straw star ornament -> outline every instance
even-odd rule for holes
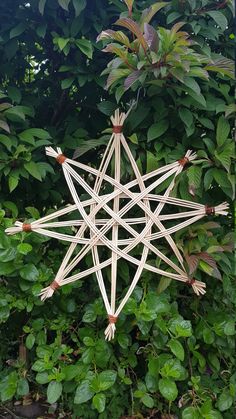
[[[55,290],[64,285],[95,274],[107,313],[109,322],[105,332],[105,337],[109,340],[113,338],[116,330],[115,324],[121,311],[127,302],[140,278],[144,268],[156,274],[183,282],[191,286],[196,295],[205,294],[205,283],[189,277],[184,265],[182,256],[171,235],[210,214],[227,215],[227,203],[212,207],[193,202],[171,197],[171,192],[174,186],[176,176],[180,174],[186,164],[195,159],[196,155],[190,151],[180,160],[153,171],[142,176],[132,154],[124,136],[122,130],[126,115],[117,110],[111,120],[113,127],[113,132],[104,154],[98,170],[64,156],[60,148],[55,151],[50,147],[46,147],[46,154],[55,158],[62,167],[64,175],[74,201],[74,204],[57,211],[29,224],[16,222],[15,226],[6,230],[7,234],[13,234],[23,231],[30,231],[61,240],[70,242],[69,247],[53,282],[41,291],[41,299],[44,300],[52,296]],[[117,304],[117,297],[116,293],[119,268],[119,263],[124,259],[134,267],[134,274],[130,281],[129,287],[122,299]],[[123,185],[121,181],[121,153],[125,153],[134,175],[133,180]],[[150,252],[167,265],[168,271],[153,265],[147,261]],[[160,240],[167,243],[174,256],[173,260],[157,248]],[[78,272],[82,261],[90,252],[94,266]],[[156,188],[171,177],[169,185],[163,195],[154,194]],[[105,284],[104,268],[110,267],[110,299]],[[75,185],[79,184],[91,198],[81,201]],[[92,174],[95,179],[93,188],[86,182],[83,173]],[[59,218],[73,213],[78,215],[78,219],[61,221]],[[76,230],[75,235],[59,232],[62,227],[72,227],[72,231]],[[135,254],[135,247],[142,245],[141,257],[137,258]],[[183,210],[163,214],[163,210],[167,207],[169,211],[171,207]],[[113,178],[107,173],[112,166],[114,174]],[[103,192],[108,184],[110,193]],[[80,169],[81,175],[74,169]]]

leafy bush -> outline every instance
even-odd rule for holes
[[[184,419],[232,418],[236,391],[235,358],[235,312],[236,290],[233,273],[232,234],[232,216],[218,220],[211,217],[175,234],[175,240],[184,253],[189,272],[207,283],[207,294],[199,299],[183,286],[145,272],[119,319],[115,340],[111,343],[105,342],[103,336],[105,314],[94,277],[65,286],[46,303],[42,303],[37,296],[40,289],[54,278],[66,248],[64,244],[30,233],[7,237],[3,231],[18,219],[36,219],[72,201],[61,174],[44,155],[44,145],[59,145],[67,153],[96,166],[109,137],[108,119],[118,104],[125,109],[133,99],[137,101],[124,128],[140,170],[145,172],[180,158],[188,148],[194,149],[199,157],[192,166],[183,171],[177,180],[174,193],[182,198],[214,205],[233,198],[234,181],[231,162],[234,150],[231,137],[235,107],[232,95],[233,88],[231,59],[233,54],[232,9],[230,2],[201,0],[173,0],[169,2],[102,0],[31,0],[27,2],[2,0],[0,6],[1,21],[0,36],[1,61],[0,146],[1,205],[0,258],[0,309],[1,333],[0,366],[1,371],[0,398],[3,403],[30,397],[33,401],[41,397],[58,409],[55,417],[119,418],[126,414],[135,417],[171,417],[171,414]],[[119,274],[120,294],[128,285],[134,268],[125,263]],[[91,265],[88,257],[84,262],[85,266]]]

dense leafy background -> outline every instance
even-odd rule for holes
[[[114,343],[105,342],[103,336],[106,318],[94,277],[63,288],[46,303],[41,303],[36,293],[53,279],[66,249],[65,245],[30,233],[7,237],[3,231],[17,219],[36,219],[71,200],[60,170],[44,154],[44,145],[60,145],[67,155],[77,157],[96,166],[109,136],[109,117],[118,104],[125,110],[132,99],[137,102],[127,121],[125,132],[140,169],[145,172],[181,157],[189,147],[198,153],[197,162],[182,173],[177,182],[174,193],[183,198],[211,204],[232,200],[234,183],[231,167],[233,148],[231,137],[235,107],[232,96],[233,84],[229,71],[233,52],[232,7],[229,1],[189,0],[175,0],[159,4],[160,11],[150,20],[147,34],[153,41],[154,31],[159,37],[159,48],[144,52],[141,35],[134,24],[114,26],[116,19],[129,17],[138,25],[147,15],[143,10],[152,5],[153,1],[87,0],[1,0],[0,51],[1,55],[0,132],[1,220],[0,243],[0,311],[1,333],[0,362],[0,400],[11,410],[11,400],[26,404],[47,400],[56,417],[89,418],[120,418],[128,415],[136,417],[199,419],[233,418],[236,389],[235,360],[235,314],[236,286],[233,278],[232,233],[232,216],[207,219],[176,235],[175,239],[183,252],[190,272],[207,283],[207,294],[199,299],[185,286],[145,273],[120,318]],[[111,41],[97,36],[106,29],[121,30],[135,47],[133,52],[127,51],[119,41],[109,47]],[[194,42],[188,51],[173,38],[170,45],[171,28],[178,22],[185,22],[179,31],[186,32]],[[132,267],[124,263],[119,280],[121,293],[128,284],[133,273]],[[172,47],[179,47],[179,73],[175,71],[177,56],[167,57]],[[88,267],[91,261],[88,257],[84,262]],[[126,81],[131,71],[137,71]]]

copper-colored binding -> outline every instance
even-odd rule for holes
[[[65,162],[66,158],[67,157],[62,154],[59,154],[56,159],[56,160],[59,164],[63,164]]]
[[[27,232],[31,232],[32,231],[31,226],[31,224],[28,224],[26,223],[22,225],[22,231]]]
[[[54,280],[50,285],[50,286],[54,291],[58,289],[60,286],[58,282]]]
[[[211,207],[207,205],[205,205],[205,209],[206,215],[215,215],[215,208],[213,207]]]
[[[115,324],[117,321],[118,319],[119,318],[113,315],[108,315],[109,323],[110,324]]]
[[[184,167],[189,161],[189,160],[186,156],[182,158],[183,159],[178,160],[179,164]]]
[[[185,282],[190,286],[191,286],[195,283],[195,279],[190,279],[187,281]]]
[[[113,133],[121,133],[122,131],[123,126],[113,126]]]

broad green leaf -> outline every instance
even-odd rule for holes
[[[187,77],[185,76],[183,80],[183,83],[193,91],[196,93],[194,94],[200,95],[201,92],[199,84],[197,83],[195,79],[191,77]]]
[[[167,378],[163,378],[159,380],[159,390],[163,397],[169,401],[174,401],[178,395],[178,390],[176,385],[174,381]]]
[[[37,268],[32,263],[28,263],[30,264],[27,264],[20,269],[20,276],[24,279],[28,281],[33,281],[31,282],[37,281],[39,274],[39,272]]]
[[[141,396],[141,400],[143,404],[147,407],[151,409],[152,407],[153,409],[154,404],[154,400],[150,395],[146,394],[142,397]]]
[[[9,189],[11,193],[17,186],[19,182],[19,179],[15,177],[11,176],[9,176],[8,181]]]
[[[92,403],[93,405],[99,413],[102,413],[105,409],[106,402],[106,398],[105,394],[101,393],[97,393],[93,398]]]
[[[162,135],[167,131],[169,124],[170,123],[166,120],[162,120],[152,125],[151,126],[148,130],[147,136],[148,140],[148,142],[160,137]]]
[[[0,120],[0,128],[9,133],[10,133],[10,129],[8,123],[6,121],[2,120]]]
[[[173,279],[162,277],[159,282],[157,288],[157,293],[161,293],[171,284],[172,280]]]
[[[58,0],[58,4],[65,10],[68,11],[68,7],[70,2],[70,0]]]
[[[206,14],[212,18],[224,32],[228,24],[227,20],[223,12],[215,10],[211,10],[213,11],[207,11]]]
[[[101,391],[104,391],[113,386],[116,380],[117,374],[115,371],[111,370],[101,372],[98,376],[99,386]]]
[[[184,360],[185,352],[184,354],[184,349],[182,345],[179,341],[175,339],[171,339],[168,343],[168,345],[170,348],[172,352],[176,357],[182,361]]]
[[[149,151],[147,151],[146,155],[147,161],[147,165],[146,172],[148,173],[156,169],[157,169],[158,165],[158,163],[157,159],[154,154]]]
[[[155,14],[164,7],[168,5],[170,3],[166,2],[156,2],[142,12],[142,15],[140,23],[142,29],[145,23],[149,23]]]
[[[73,5],[75,10],[75,15],[76,17],[80,15],[81,12],[85,9],[86,5],[86,0],[72,0]]]
[[[230,126],[228,120],[226,120],[224,116],[221,116],[218,121],[217,126],[216,134],[216,138],[218,146],[222,146],[225,142],[225,141],[228,137],[230,130]]]
[[[42,15],[44,14],[44,10],[45,6],[47,0],[39,0],[39,4],[38,6],[40,14]]]
[[[74,403],[77,404],[81,404],[86,402],[91,399],[94,395],[94,391],[91,390],[89,381],[85,380],[80,383],[76,390],[76,391],[74,399]]]
[[[74,77],[70,77],[70,78],[63,79],[61,82],[61,87],[63,90],[68,88],[71,87],[71,86],[73,83],[75,79]]]
[[[30,141],[31,139],[35,137],[37,138],[46,140],[51,138],[50,134],[45,130],[40,128],[30,128],[28,129],[23,131],[19,134],[18,134],[21,139],[21,140]]]
[[[18,24],[18,25],[11,29],[10,34],[10,39],[12,39],[12,38],[20,36],[25,30],[26,28],[26,23],[23,21]]]
[[[199,188],[201,184],[202,172],[202,168],[198,166],[191,166],[187,171],[187,175],[189,182],[190,185],[196,187],[194,188]]]
[[[63,50],[66,45],[67,45],[70,40],[69,38],[63,38],[59,37],[57,40],[58,45],[61,51]]]
[[[33,334],[29,334],[26,339],[26,345],[27,349],[32,349],[33,345],[34,347],[35,340],[35,336]]]
[[[224,332],[227,336],[231,336],[235,335],[235,322],[234,320],[230,320],[226,322],[224,326]]]
[[[62,393],[62,384],[59,382],[55,381],[51,381],[48,386],[47,389],[47,400],[49,404],[52,404],[56,402],[60,397]]]
[[[190,406],[190,407],[185,408],[182,413],[182,419],[201,419],[202,417],[199,412],[198,408]]]
[[[17,389],[17,394],[20,396],[24,396],[28,394],[29,392],[29,385],[27,379],[23,378],[20,378],[18,382]]]
[[[220,411],[223,412],[227,410],[231,407],[233,403],[233,399],[228,390],[224,390],[220,395],[218,400],[217,402],[217,406]]]
[[[192,125],[193,121],[193,115],[191,111],[189,109],[185,108],[180,108],[179,111],[179,115],[181,119],[184,123],[186,126],[190,127]]]
[[[12,101],[18,104],[18,102],[19,104],[22,98],[22,95],[20,89],[15,87],[16,86],[9,86],[7,90],[8,94],[8,95]]]
[[[110,101],[101,101],[101,102],[97,104],[97,108],[98,108],[100,112],[104,113],[106,115],[111,116],[116,109],[118,105]]]
[[[41,384],[45,384],[49,382],[49,380],[48,373],[46,372],[39,372],[37,373],[35,378],[37,383]]]
[[[77,46],[88,58],[90,58],[91,60],[93,53],[93,47],[90,40],[84,39],[79,39],[75,42]]]
[[[25,169],[29,172],[31,176],[32,176],[38,180],[42,181],[41,175],[38,169],[37,165],[34,161],[30,161],[30,162],[24,164]]]

